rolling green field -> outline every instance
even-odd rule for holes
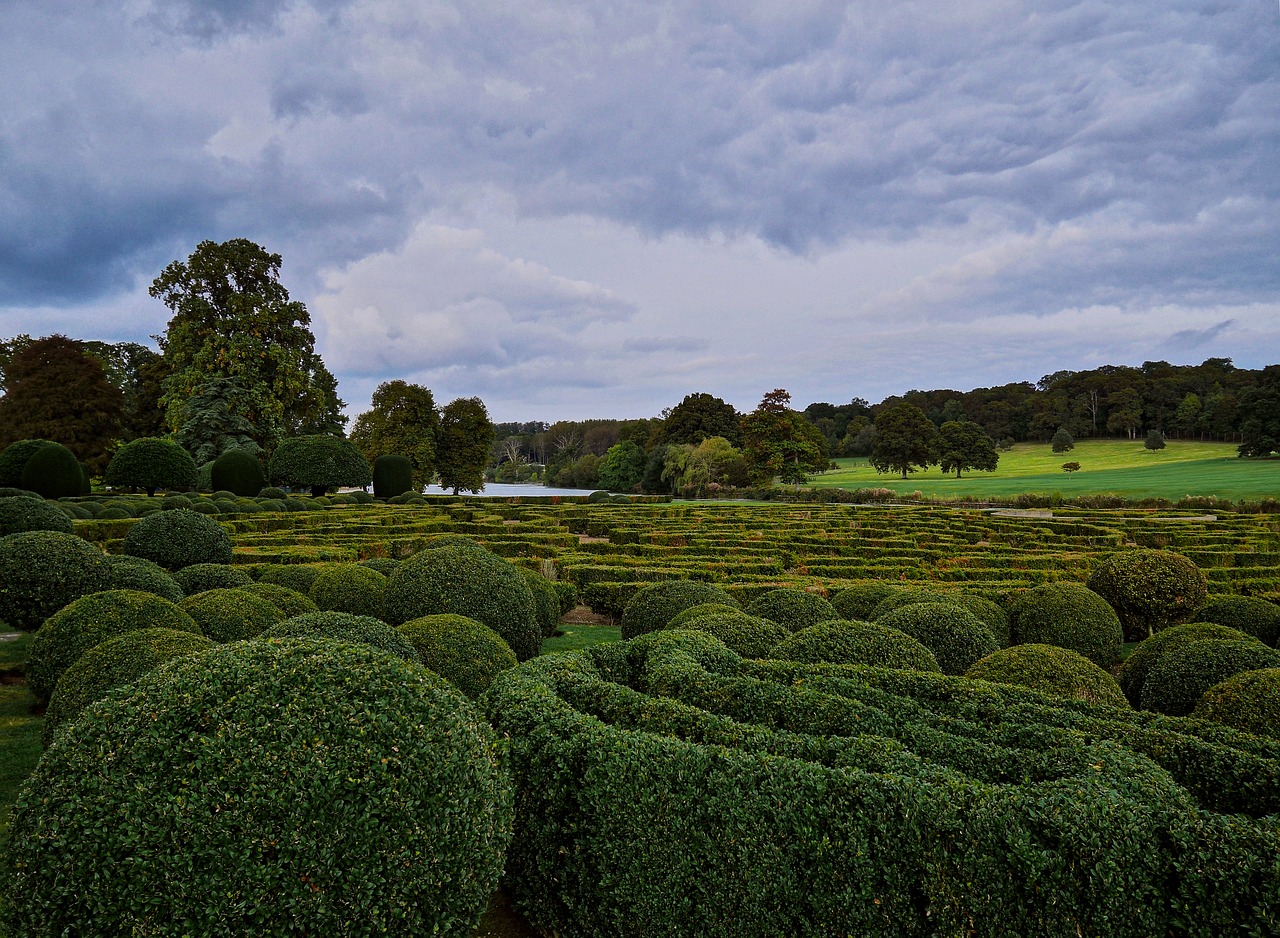
[[[1069,453],[1053,453],[1049,444],[1018,444],[1010,451],[1001,453],[996,472],[966,472],[962,478],[944,474],[936,467],[911,474],[907,481],[890,474],[879,474],[862,458],[835,459],[839,468],[812,478],[809,484],[815,487],[863,488],[882,487],[903,493],[918,492],[935,497],[1008,497],[1026,493],[1059,493],[1065,497],[1109,492],[1132,498],[1164,498],[1173,501],[1188,496],[1215,496],[1236,501],[1280,496],[1280,460],[1247,460],[1237,458],[1235,444],[1170,441],[1164,450],[1146,451],[1141,440],[1080,440]],[[1080,462],[1080,470],[1069,474],[1060,468],[1066,462]]]

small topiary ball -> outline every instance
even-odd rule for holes
[[[878,621],[883,617],[905,606],[928,602],[935,603],[949,601],[950,597],[940,593],[919,589],[895,590],[885,597],[872,608],[869,617],[869,621]]]
[[[151,561],[127,555],[107,555],[111,568],[110,581],[107,588],[133,590],[152,593],[175,604],[184,599],[185,591],[171,575],[157,564]]]
[[[400,561],[397,559],[389,557],[370,557],[359,562],[361,566],[364,566],[377,571],[385,576],[389,577],[399,565]]]
[[[1245,639],[1205,639],[1178,645],[1166,651],[1150,669],[1143,684],[1141,700],[1142,708],[1173,716],[1187,716],[1194,710],[1204,693],[1216,684],[1244,671],[1280,667],[1280,652],[1250,637]]]
[[[1144,640],[1134,648],[1119,669],[1118,681],[1130,704],[1136,708],[1141,706],[1142,689],[1149,672],[1164,654],[1172,649],[1191,642],[1211,639],[1242,640],[1249,638],[1245,633],[1216,623],[1206,623],[1194,622],[1170,627]]]
[[[824,621],[840,618],[839,613],[826,599],[817,594],[794,588],[780,588],[763,593],[747,605],[746,612],[754,616],[768,619],[793,632]]]
[[[1190,560],[1179,554],[1167,551],[1134,548],[1108,556],[1089,576],[1088,587],[1101,596],[1114,608],[1123,626],[1126,640],[1139,641],[1170,625],[1187,621],[1207,597],[1207,581],[1203,572]]]
[[[756,659],[769,657],[772,649],[791,634],[785,627],[771,620],[749,614],[743,611],[730,608],[717,612],[705,612],[699,615],[686,617],[683,613],[674,617],[666,629],[678,629],[702,632],[714,636],[732,651],[744,658]],[[698,608],[705,608],[715,604],[703,604]]]
[[[1079,583],[1060,582],[1041,585],[1024,593],[1014,600],[1009,611],[1009,623],[1012,644],[1048,644],[1069,649],[1083,655],[1101,667],[1108,668],[1118,661],[1125,634],[1116,613],[1101,596]]]
[[[243,448],[235,448],[222,453],[212,464],[210,475],[211,484],[215,489],[227,491],[242,497],[255,497],[265,488],[266,481],[261,463],[255,454]]]
[[[741,608],[723,603],[710,602],[712,603],[701,603],[683,610],[677,614],[665,625],[663,629],[673,629],[682,628],[684,622],[710,614],[741,612]]]
[[[269,627],[285,618],[284,612],[267,600],[241,590],[223,588],[210,590],[186,597],[180,605],[199,625],[204,634],[219,644],[249,639],[256,636]]]
[[[692,606],[704,603],[718,603],[740,609],[740,604],[724,590],[703,582],[688,580],[669,580],[648,585],[638,590],[625,605],[621,620],[621,636],[625,641],[648,632],[661,630],[675,615]]]
[[[334,564],[322,571],[311,584],[308,595],[320,611],[332,611],[379,618],[383,615],[384,596],[388,581],[387,577],[373,569],[357,564]]]
[[[334,611],[321,611],[296,616],[277,623],[267,628],[258,636],[258,640],[274,638],[327,638],[345,642],[365,644],[414,663],[421,663],[420,657],[412,644],[396,629],[373,617]]]
[[[948,594],[947,601],[966,609],[978,617],[994,636],[1001,647],[1007,647],[1011,642],[1009,619],[1003,607],[994,601],[970,593],[961,592]]]
[[[229,564],[232,558],[232,544],[226,529],[210,517],[188,508],[154,513],[142,519],[130,528],[125,538],[124,553],[149,559],[171,571],[200,563]]]
[[[871,620],[874,609],[883,600],[902,590],[887,583],[877,581],[848,587],[836,593],[829,601],[841,617],[848,620],[867,621]]]
[[[1193,619],[1198,622],[1211,622],[1230,627],[1254,636],[1274,647],[1280,639],[1280,606],[1260,597],[1244,596],[1223,596],[1210,601],[1195,611]]]
[[[1242,672],[1206,690],[1193,712],[1194,717],[1212,721],[1257,735],[1280,739],[1280,668],[1269,668]]]
[[[188,566],[176,571],[173,577],[185,594],[189,595],[213,589],[224,588],[235,588],[249,585],[252,581],[251,577],[244,571],[233,566],[224,564],[202,563]]]
[[[287,618],[318,612],[319,608],[308,596],[278,584],[262,582],[255,582],[235,588],[266,600],[283,612]]]
[[[903,632],[877,623],[841,619],[823,622],[795,632],[775,646],[769,654],[769,658],[809,663],[855,664],[939,673],[940,669],[935,656],[925,645]]]
[[[138,678],[174,657],[199,653],[214,647],[214,643],[206,637],[191,632],[162,628],[145,628],[111,638],[85,651],[62,675],[58,681],[45,714],[42,728],[44,745],[49,746],[56,730],[75,719],[85,706],[104,697],[114,688],[135,682]]]
[[[31,531],[0,537],[0,609],[10,626],[26,631],[35,631],[50,616],[76,598],[110,588],[111,565],[100,549],[74,534],[52,531]]]
[[[977,662],[965,672],[965,677],[997,683],[1025,686],[1054,697],[1071,700],[1078,699],[1100,704],[1128,709],[1129,705],[1118,683],[1109,673],[1078,653],[1056,646],[1041,644],[1025,644],[999,650]]]
[[[283,586],[301,593],[307,596],[311,586],[322,571],[323,567],[307,564],[273,564],[262,568],[257,578],[259,583],[269,583]]]
[[[977,661],[998,650],[999,646],[989,629],[974,615],[952,603],[912,603],[878,619],[876,624],[898,630],[917,640],[932,652],[942,673],[952,675],[962,675]]]
[[[517,665],[517,657],[500,634],[475,620],[461,615],[443,614],[422,617],[400,625],[399,631],[416,650],[423,665],[446,679],[471,699],[479,698],[498,674]]]
[[[521,661],[535,657],[541,649],[542,633],[535,616],[533,595],[525,579],[512,564],[482,549],[455,546],[425,550],[405,560],[389,579],[384,600],[385,619],[392,624],[399,624],[428,615],[447,613],[469,616],[492,628],[502,636]]]
[[[80,597],[47,619],[32,641],[25,672],[29,691],[42,703],[49,701],[61,675],[87,651],[104,641],[129,632],[149,628],[162,628],[201,634],[201,627],[178,606],[151,593],[128,590],[108,590]]]
[[[237,643],[171,662],[86,708],[55,739],[18,797],[9,831],[10,880],[4,922],[13,934],[212,936],[241,935],[470,935],[498,882],[513,822],[513,789],[503,760],[505,749],[467,700],[428,670],[365,646],[294,639]]]
[[[554,635],[559,626],[561,613],[559,596],[554,587],[548,579],[535,571],[519,568],[531,590],[534,600],[534,609],[543,639]]]
[[[57,506],[37,497],[9,497],[0,499],[0,536],[31,531],[57,531],[68,534],[74,532],[71,518]]]
[[[284,489],[274,486],[266,486],[258,491],[257,496],[260,499],[267,499],[275,501],[284,501],[288,499],[288,494]]]

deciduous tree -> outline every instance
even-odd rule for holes
[[[740,418],[734,407],[723,400],[708,393],[693,393],[688,395],[677,405],[664,414],[663,425],[659,436],[661,442],[669,444],[697,444],[712,436],[723,437],[736,447],[742,443],[742,433],[739,426]]]
[[[920,408],[912,404],[903,402],[882,410],[875,418],[876,439],[868,461],[880,473],[899,472],[905,480],[909,473],[936,463],[935,448],[937,429]]]
[[[775,389],[765,395],[756,409],[741,420],[743,442],[742,453],[754,480],[765,484],[775,478],[785,484],[799,484],[806,481],[809,473],[824,471],[829,465],[827,441],[821,432],[800,414],[790,408],[790,395],[785,389]]]
[[[440,414],[437,451],[437,469],[441,487],[452,489],[455,496],[462,491],[479,492],[484,489],[484,471],[495,436],[494,426],[489,417],[484,403],[477,397],[455,399],[443,408]]]
[[[440,419],[430,389],[398,379],[380,384],[371,398],[371,410],[358,415],[349,437],[371,463],[382,455],[403,455],[409,459],[413,467],[413,480],[417,492],[434,481],[437,473],[437,436]]]
[[[628,440],[615,445],[608,450],[600,466],[599,479],[601,487],[613,492],[631,492],[643,479],[646,460],[644,450],[634,442]]]
[[[963,470],[995,471],[999,458],[995,443],[978,424],[966,421],[948,421],[941,426],[938,434],[937,455],[942,471],[948,473],[953,471],[959,479]]]

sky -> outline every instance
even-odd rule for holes
[[[0,0],[0,338],[23,333],[149,343],[170,314],[146,289],[168,262],[186,258],[200,241],[247,237],[283,257],[281,283],[309,309],[318,347],[354,417],[380,382],[398,378],[431,387],[438,402],[479,395],[496,421],[650,417],[695,392],[713,393],[747,412],[772,388],[787,388],[796,407],[943,387],[964,390],[1106,365],[1228,357],[1244,368],[1280,362],[1280,7],[1275,0],[967,0],[963,3],[868,0],[524,0],[520,5],[479,0]]]

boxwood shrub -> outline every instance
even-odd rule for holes
[[[320,611],[296,616],[271,625],[258,635],[258,640],[277,638],[325,638],[368,645],[408,661],[421,663],[418,653],[399,631],[377,618],[336,611]]]
[[[21,489],[29,494],[36,494],[22,486],[23,470],[27,462],[35,452],[52,442],[41,438],[15,441],[0,451],[0,487],[7,489]]]
[[[372,466],[372,483],[374,496],[381,499],[388,499],[407,493],[414,493],[413,466],[408,457],[396,454],[382,454],[375,459]]]
[[[1133,649],[1120,667],[1117,677],[1122,690],[1133,707],[1141,707],[1143,685],[1150,670],[1166,652],[1180,645],[1207,639],[1239,640],[1249,638],[1246,634],[1232,628],[1214,623],[1200,623],[1196,622],[1172,626],[1144,640]]]
[[[54,499],[79,495],[87,489],[85,471],[70,449],[56,442],[49,442],[33,451],[23,466],[20,487],[30,490],[45,498]]]
[[[900,630],[877,623],[842,619],[823,622],[795,632],[774,646],[767,657],[775,659],[809,663],[857,664],[879,667],[903,668],[940,673],[936,658],[926,646]]]
[[[818,594],[799,589],[785,587],[766,592],[753,600],[745,607],[748,614],[768,619],[781,625],[789,631],[795,631],[825,621],[840,618],[839,613],[827,600]]]
[[[1102,596],[1079,583],[1057,582],[1040,585],[1022,594],[1013,601],[1009,610],[1010,635],[1013,644],[1048,644],[1069,649],[1083,655],[1101,667],[1111,667],[1119,658],[1124,639],[1124,632],[1116,613]]]
[[[57,531],[70,534],[74,531],[71,518],[57,506],[38,497],[9,497],[0,499],[0,536],[30,531]]]
[[[1273,649],[1250,637],[1245,639],[1203,639],[1178,645],[1165,651],[1150,669],[1142,686],[1141,706],[1145,709],[1173,716],[1186,716],[1194,710],[1207,690],[1241,672],[1280,667],[1280,650]]]
[[[989,630],[975,615],[960,607],[946,602],[916,603],[904,606],[879,618],[877,624],[900,631],[917,640],[932,653],[943,674],[961,675],[976,662],[997,650],[1000,646]]]
[[[390,557],[371,557],[363,560],[359,561],[360,565],[375,570],[387,577],[391,575],[399,565],[400,560]]]
[[[474,619],[456,614],[437,614],[414,619],[399,626],[400,633],[415,649],[424,665],[450,682],[469,698],[476,699],[485,692],[498,674],[517,665],[516,655],[500,634]]]
[[[965,673],[965,677],[997,683],[1025,686],[1053,697],[1084,700],[1094,703],[1126,708],[1130,705],[1113,675],[1078,653],[1056,646],[1041,644],[1025,644],[1001,649],[975,663]]]
[[[112,571],[107,589],[120,589],[135,590],[152,593],[174,603],[179,603],[186,593],[171,574],[154,562],[129,555],[106,555]]]
[[[311,586],[322,571],[321,567],[309,564],[270,564],[258,569],[257,582],[280,585],[304,594],[309,594]]]
[[[88,650],[108,639],[140,629],[159,628],[202,634],[201,626],[180,607],[151,593],[129,590],[106,590],[78,598],[50,617],[33,638],[25,668],[28,688],[39,702],[48,702],[62,674]]]
[[[187,596],[180,605],[199,625],[204,634],[217,643],[226,643],[251,638],[285,618],[284,612],[268,600],[235,588],[218,588]]]
[[[52,614],[79,597],[106,589],[110,586],[111,566],[105,555],[95,546],[75,535],[56,531],[30,531],[0,537],[0,606],[4,617],[13,628],[34,632]]]
[[[235,588],[247,585],[254,581],[244,570],[227,564],[207,563],[199,563],[184,567],[174,572],[173,578],[187,595],[218,588]]]
[[[1142,548],[1132,548],[1108,556],[1089,576],[1088,587],[1103,597],[1115,610],[1123,624],[1126,640],[1139,641],[1170,625],[1188,621],[1194,611],[1205,602],[1207,595],[1206,575],[1190,560],[1175,552]]]
[[[524,568],[518,568],[525,579],[533,595],[535,615],[543,638],[552,637],[559,627],[561,614],[559,595],[548,579],[537,572]]]
[[[627,639],[662,629],[672,618],[689,607],[705,603],[716,603],[740,608],[740,604],[724,590],[706,583],[690,580],[671,580],[649,584],[634,593],[623,608],[621,619],[621,637]]]
[[[702,603],[686,608],[672,617],[664,627],[666,629],[678,629],[684,627],[684,623],[692,619],[704,616],[708,614],[742,612],[739,606],[722,603],[711,602]]]
[[[287,618],[320,611],[318,606],[306,595],[290,588],[273,583],[263,582],[253,582],[247,585],[235,588],[268,601],[282,611]]]
[[[877,581],[848,587],[836,593],[829,600],[840,616],[845,619],[859,621],[870,621],[873,617],[873,611],[880,602],[891,595],[900,592],[898,588],[881,581]]]
[[[496,886],[512,824],[512,792],[501,745],[468,701],[428,670],[367,647],[321,639],[242,642],[171,662],[87,708],[55,739],[19,795],[9,830],[10,881],[4,918],[12,934],[204,936],[247,935],[470,935]]]
[[[945,594],[929,590],[915,589],[895,589],[873,606],[867,621],[878,621],[883,617],[905,606],[927,602],[935,603],[949,601],[949,597]]]
[[[190,454],[174,440],[161,437],[141,437],[122,444],[113,455],[106,469],[104,482],[112,488],[142,488],[150,497],[158,489],[189,490],[197,484],[198,468]]]
[[[320,572],[309,587],[308,596],[320,610],[348,613],[358,616],[382,617],[384,596],[387,586],[388,578],[374,569],[357,564],[333,564]]]
[[[174,570],[200,563],[229,564],[232,558],[232,544],[226,528],[211,518],[189,508],[155,513],[144,518],[130,528],[124,539],[124,553],[149,559],[170,570]]]
[[[1205,691],[1193,712],[1193,716],[1215,722],[1254,734],[1280,739],[1280,668],[1266,668],[1238,673]]]
[[[712,635],[737,654],[745,658],[761,658],[769,656],[772,649],[791,634],[788,629],[772,620],[753,615],[747,612],[726,607],[720,611],[705,612],[695,616],[678,615],[664,628],[668,630],[679,629],[701,632]],[[702,604],[701,609],[715,604]]]
[[[1280,606],[1261,597],[1232,595],[1215,598],[1196,610],[1192,618],[1198,622],[1211,622],[1230,627],[1254,636],[1269,645],[1275,646],[1280,638]]]
[[[226,491],[240,497],[256,497],[264,489],[266,481],[261,462],[255,454],[244,448],[234,448],[223,453],[214,460],[210,472],[210,483],[216,489]]]

